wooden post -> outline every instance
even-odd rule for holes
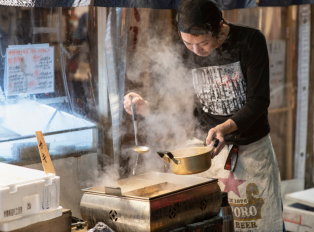
[[[234,9],[233,12],[233,21],[234,23],[238,23],[238,9]]]
[[[293,47],[295,43],[294,38],[294,33],[296,32],[294,26],[294,19],[293,14],[295,14],[296,6],[289,6],[288,10],[287,37],[287,50],[286,75],[287,90],[286,93],[286,104],[288,109],[287,114],[287,120],[286,143],[286,162],[285,166],[286,168],[286,172],[285,179],[293,179],[293,163],[294,157],[293,159],[294,143],[294,120],[295,95],[292,83],[293,83]]]
[[[314,147],[313,141],[314,137],[313,124],[314,117],[313,113],[314,105],[313,93],[314,89],[314,39],[313,41],[314,35],[314,24],[312,23],[311,24],[311,28],[310,61],[310,66],[309,87],[309,101],[308,105],[309,109],[308,114],[308,130],[306,155],[305,174],[305,189],[311,188],[314,187],[313,178],[313,160],[314,162],[313,153],[313,145]],[[314,22],[314,5],[311,5],[311,22],[313,22]]]

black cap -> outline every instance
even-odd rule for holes
[[[215,27],[219,26],[219,24],[222,19],[222,12],[216,3],[210,0],[181,0],[178,6],[178,27],[181,32],[188,33],[190,34],[194,27],[210,30]]]

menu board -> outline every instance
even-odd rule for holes
[[[51,47],[47,44],[38,44],[36,45],[14,46],[10,46],[6,49],[5,68],[5,92],[7,96],[11,96],[21,94],[33,94],[54,92],[54,82],[55,78],[54,73],[54,47]]]

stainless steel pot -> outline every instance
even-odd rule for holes
[[[205,147],[194,147],[176,150],[170,152],[168,151],[163,151],[157,152],[160,157],[164,159],[166,163],[170,164],[170,169],[174,174],[183,175],[187,175],[199,173],[208,170],[211,166],[211,158],[214,148],[207,146]]]

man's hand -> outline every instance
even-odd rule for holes
[[[224,135],[232,132],[238,129],[236,124],[235,123],[232,119],[228,119],[227,121],[221,124],[220,124],[213,128],[209,130],[208,135],[206,139],[206,144],[208,145],[214,142],[212,140],[215,138],[219,140],[219,144],[218,144],[217,148],[215,148],[212,158],[213,158],[220,153],[220,152],[224,147],[225,146]]]
[[[219,144],[218,145],[215,149],[213,155],[212,153],[212,158],[213,158],[220,153],[220,151],[224,148],[225,144],[223,131],[222,131],[220,127],[216,126],[216,127],[209,130],[208,135],[206,139],[206,144],[212,144],[213,146],[213,139],[215,138],[219,140]]]
[[[149,103],[146,101],[139,95],[133,92],[130,93],[124,96],[124,108],[128,114],[132,115],[131,108],[131,103],[130,96],[134,97],[133,98],[132,101],[136,106],[136,110],[137,114],[140,114],[145,115],[149,113]]]

